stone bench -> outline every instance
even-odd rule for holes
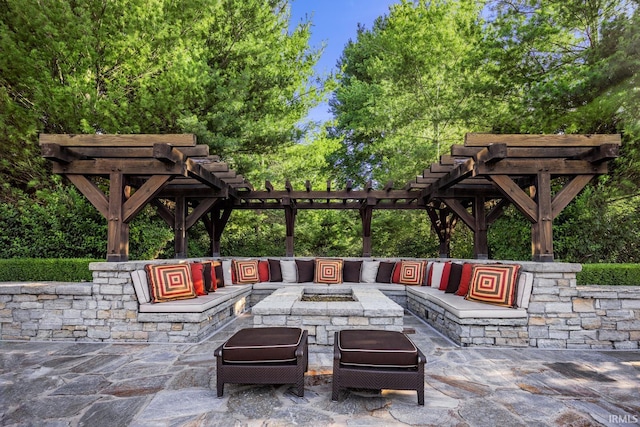
[[[130,272],[139,306],[138,321],[143,322],[162,322],[167,320],[189,322],[202,322],[207,326],[207,319],[224,311],[240,296],[249,300],[251,308],[280,288],[293,286],[327,288],[334,290],[369,287],[380,291],[395,302],[422,318],[441,332],[460,345],[496,345],[499,341],[502,345],[521,346],[529,345],[527,338],[520,333],[522,328],[526,330],[527,320],[527,309],[532,289],[533,274],[523,271],[519,273],[518,293],[516,301],[517,308],[504,307],[467,300],[461,296],[446,293],[433,287],[425,286],[409,286],[393,283],[351,283],[335,284],[268,282],[262,282],[251,285],[230,284],[210,294],[191,299],[151,304],[146,273],[143,268]],[[498,332],[487,333],[486,328],[497,328]],[[231,278],[227,274],[226,281]]]

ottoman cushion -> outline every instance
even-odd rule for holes
[[[379,330],[344,330],[339,332],[337,345],[341,354],[340,363],[346,365],[372,367],[415,368],[418,364],[418,350],[411,340],[404,334],[400,332]]]
[[[296,362],[296,357],[295,352],[303,337],[303,331],[299,328],[277,327],[267,327],[265,328],[251,328],[243,329],[237,332],[223,345],[222,354],[223,361],[227,363],[243,363],[241,364]]]

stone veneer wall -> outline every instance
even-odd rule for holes
[[[89,268],[93,271],[93,282],[89,283],[0,283],[0,340],[54,340],[128,342],[197,342],[247,309],[250,293],[250,286],[246,293],[202,313],[138,313],[138,304],[131,277],[131,271],[144,268],[148,261],[109,263],[104,262],[92,263]],[[153,261],[163,263],[175,262],[175,260]]]
[[[203,331],[214,331],[250,306],[249,293],[218,311],[207,312],[196,316],[181,314],[154,314],[154,318],[142,323],[139,318],[138,306],[130,276],[131,271],[142,268],[148,261],[119,263],[94,263],[91,267],[94,279],[92,283],[0,283],[0,340],[139,341],[162,342],[193,342],[202,339]],[[486,345],[549,348],[637,349],[640,345],[640,287],[576,286],[575,273],[580,270],[580,264],[522,262],[523,270],[533,272],[534,280],[528,318],[523,321],[503,320],[497,322],[478,319],[463,319],[458,323],[447,314],[448,333],[459,335],[462,345]],[[420,314],[412,305],[416,303],[410,299],[404,306]],[[436,318],[439,309],[427,306]]]

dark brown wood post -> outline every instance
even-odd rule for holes
[[[211,244],[212,256],[216,257],[220,257],[220,242],[222,234],[224,230],[232,212],[232,209],[227,207],[223,209],[212,209],[211,212],[212,217],[210,234],[211,240]]]
[[[537,173],[536,180],[536,185],[535,200],[537,203],[537,222],[532,223],[532,257],[533,261],[542,262],[553,262],[554,258],[553,247],[553,234],[552,229],[553,219],[551,189],[551,180],[549,172],[545,171]]]
[[[296,210],[291,198],[287,197],[283,197],[282,203],[284,208],[285,213],[286,233],[286,257],[294,257],[294,238],[295,224]]]
[[[363,257],[371,257],[372,252],[371,231],[371,223],[372,219],[373,205],[375,205],[375,199],[371,198],[367,198],[367,205],[362,207],[359,211],[362,223],[363,253]]]
[[[485,212],[485,205],[486,199],[482,196],[475,196],[474,199],[473,211],[474,221],[474,255],[475,259],[488,259],[489,257],[488,251],[487,228],[487,224]]]
[[[112,262],[127,261],[129,252],[129,225],[124,220],[124,203],[126,199],[124,179],[124,174],[120,172],[114,172],[110,174],[109,198],[108,201],[109,206],[108,211],[108,226],[107,261]]]
[[[187,209],[187,204],[185,196],[176,196],[175,211],[174,239],[175,247],[175,258],[187,258],[187,229],[186,225]]]
[[[426,209],[431,221],[433,227],[439,239],[439,258],[448,258],[450,254],[450,246],[451,236],[457,222],[457,217],[447,206],[437,201],[438,206],[432,205],[427,205]]]

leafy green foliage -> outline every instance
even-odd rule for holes
[[[337,120],[334,132],[343,140],[343,148],[335,162],[345,175],[383,182],[390,180],[405,182],[438,158],[452,143],[461,141],[468,118],[478,112],[477,94],[470,90],[473,82],[481,78],[473,51],[481,34],[480,8],[473,1],[424,1],[405,1],[391,7],[388,15],[378,19],[371,30],[359,28],[357,40],[346,45],[341,61],[340,83],[330,103]]]
[[[258,187],[267,179],[280,189],[288,179],[295,188],[303,188],[307,179],[313,188],[341,188],[352,179],[356,188],[371,179],[377,189],[392,179],[398,188],[428,166],[469,131],[513,133],[623,133],[622,157],[611,163],[611,174],[593,183],[554,220],[555,259],[576,262],[637,262],[640,257],[640,189],[640,82],[640,14],[636,0],[529,0],[476,2],[471,0],[401,1],[369,29],[359,28],[357,37],[345,47],[335,81],[315,78],[312,70],[320,52],[308,47],[311,23],[303,23],[288,31],[288,0],[127,0],[71,2],[48,0],[5,0],[0,9],[0,195],[0,257],[105,257],[107,223],[81,195],[52,177],[37,148],[37,133],[152,133],[191,132]],[[360,221],[355,211],[297,211],[295,253],[302,255],[360,255]],[[437,257],[439,245],[425,212],[374,211],[372,235],[373,255]],[[223,255],[283,255],[286,249],[283,211],[235,211],[221,239]],[[512,207],[488,229],[491,258],[523,260],[530,258],[530,224]],[[146,207],[130,225],[130,258],[173,257],[173,234],[151,209]],[[314,133],[299,125],[301,117],[335,86],[331,104],[336,120]],[[460,224],[451,241],[452,257],[472,257],[472,233]],[[210,243],[202,223],[189,230],[189,255],[209,255]]]
[[[90,203],[73,187],[59,185],[51,189],[38,190],[34,197],[14,191],[16,199],[13,203],[0,202],[0,230],[5,230],[0,236],[0,258],[74,258],[80,256],[105,259],[107,244],[107,222]],[[130,250],[132,259],[146,259],[158,257],[167,243],[173,236],[171,230],[157,218],[151,208],[147,208],[130,224]]]
[[[217,154],[229,159],[240,171],[245,168],[233,157],[239,153],[268,152],[297,140],[301,132],[295,125],[323,95],[323,81],[312,81],[313,68],[319,53],[309,48],[309,24],[301,24],[292,33],[288,31],[288,2],[276,0],[188,0],[177,2],[165,0],[128,0],[73,2],[29,0],[6,0],[0,10],[0,70],[0,148],[0,182],[5,188],[16,187],[26,190],[48,183],[47,171],[38,153],[37,133],[170,133],[193,132]]]
[[[0,259],[0,282],[25,281],[48,281],[71,282],[83,282],[92,280],[92,272],[88,269],[89,263],[103,260],[89,259],[44,259],[22,258],[14,258],[12,259]]]
[[[577,273],[577,285],[595,285],[618,286],[640,286],[640,264],[583,264],[582,271]]]

